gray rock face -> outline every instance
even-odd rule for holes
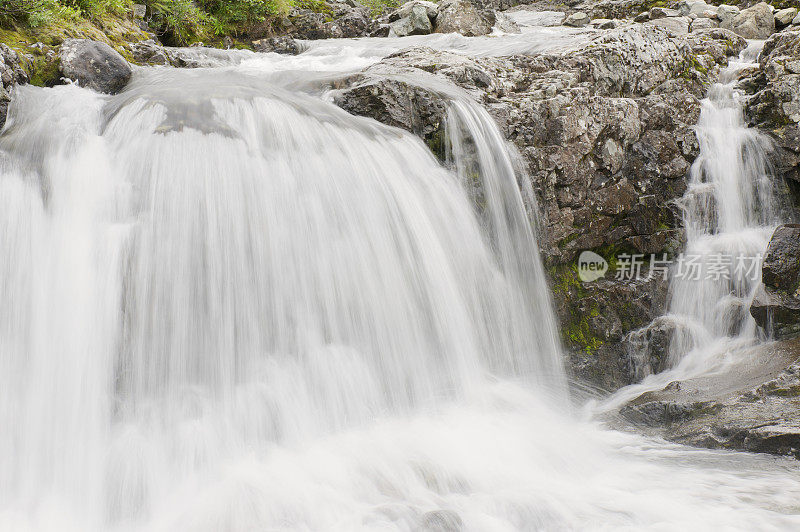
[[[578,27],[583,27],[589,24],[590,18],[586,13],[582,12],[576,12],[566,17],[563,24],[567,26]]]
[[[275,37],[257,40],[252,43],[254,51],[264,53],[271,52],[290,55],[298,55],[306,49],[306,46],[288,36],[282,36],[278,37]]]
[[[2,86],[0,86],[0,129],[5,123],[12,92],[17,84],[23,84],[28,82],[28,75],[22,67],[22,60],[16,52],[5,44],[0,43],[0,80],[2,80]]]
[[[410,7],[407,15],[391,23],[390,28],[389,36],[395,36],[400,37],[412,35],[420,35],[429,34],[434,30],[429,16],[427,7],[423,5],[415,5]]]
[[[771,34],[775,32],[775,19],[769,4],[762,2],[742,11],[732,20],[732,29],[739,35],[747,39],[767,39]]]
[[[777,147],[774,163],[776,170],[783,174],[787,182],[800,184],[800,31],[784,31],[775,34],[765,43],[760,60],[760,70],[742,83],[754,95],[747,101],[746,112],[752,124],[771,134]],[[800,196],[796,200],[800,206]]]
[[[754,298],[750,311],[758,324],[768,330],[772,331],[777,338],[787,337],[800,333],[800,224],[778,226],[772,236],[762,266],[762,285]]]
[[[717,29],[679,37],[652,25],[634,25],[602,33],[577,50],[566,54],[474,58],[426,49],[413,49],[391,56],[354,77],[334,100],[340,107],[420,134],[432,147],[441,137],[448,90],[466,91],[492,114],[506,138],[519,147],[545,217],[540,243],[556,286],[574,287],[558,291],[557,302],[576,374],[610,389],[632,381],[622,338],[631,330],[641,328],[662,312],[656,298],[639,298],[643,290],[612,281],[583,286],[570,277],[570,265],[580,251],[612,245],[636,253],[661,253],[674,248],[680,236],[680,220],[670,205],[685,192],[685,176],[699,149],[693,128],[700,113],[700,102],[720,65],[744,47],[744,40],[729,31]],[[629,313],[635,299],[649,300]],[[585,320],[596,312],[603,317]],[[584,295],[597,292],[596,300]],[[581,299],[586,308],[576,306]]]
[[[468,0],[443,0],[439,5],[435,28],[436,33],[459,33],[468,37],[484,35],[491,33],[495,18],[494,11],[480,8]]]
[[[80,85],[103,93],[114,94],[123,89],[130,79],[132,72],[131,67],[123,57],[107,44],[85,39],[68,39],[61,45],[59,53],[59,68],[64,77],[77,81]]]
[[[794,19],[798,14],[798,8],[787,8],[779,11],[775,12],[774,16],[776,25],[785,26],[791,24]]]

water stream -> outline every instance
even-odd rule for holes
[[[779,530],[799,526],[800,475],[793,460],[690,449],[612,430],[576,418],[569,408],[550,300],[528,215],[533,196],[519,188],[514,156],[486,112],[466,99],[454,100],[448,122],[454,167],[445,167],[412,135],[339,110],[314,88],[298,89],[309,75],[363,67],[365,40],[322,43],[296,59],[248,53],[219,67],[193,70],[140,68],[126,91],[110,98],[73,86],[18,89],[0,145],[0,427],[0,530],[19,531],[470,530],[479,531],[593,529]],[[486,214],[475,213],[465,181],[466,150],[486,192]]]
[[[750,348],[766,339],[750,314],[749,307],[761,279],[761,262],[771,236],[784,214],[775,196],[776,180],[769,163],[771,141],[766,135],[746,125],[741,94],[735,88],[738,72],[755,64],[764,41],[752,41],[745,50],[720,73],[720,82],[712,86],[702,108],[696,130],[700,146],[700,154],[691,168],[687,192],[679,203],[687,242],[682,257],[672,269],[668,315],[658,320],[660,327],[667,323],[673,330],[669,348],[669,369],[659,374],[647,376],[641,383],[621,390],[605,402],[603,409],[613,409],[647,390],[659,390],[669,383],[702,375],[730,371],[753,355]]]

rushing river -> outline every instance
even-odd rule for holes
[[[52,531],[471,530],[789,530],[800,526],[800,474],[794,460],[687,448],[607,429],[574,413],[567,395],[556,325],[529,215],[536,210],[531,191],[519,188],[513,154],[484,110],[455,95],[448,120],[455,164],[446,169],[415,136],[339,110],[319,80],[359,69],[409,44],[498,55],[568,45],[585,36],[572,30],[527,28],[522,35],[471,39],[449,36],[324,41],[296,57],[233,52],[208,56],[208,69],[142,68],[122,94],[107,97],[73,86],[18,89],[0,143],[0,467],[0,531]],[[486,213],[475,214],[460,168],[460,157],[473,157],[486,195]],[[457,148],[466,139],[475,146],[468,155]]]

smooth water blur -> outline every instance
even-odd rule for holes
[[[313,91],[284,90],[269,70],[242,61],[238,66],[188,71],[159,68],[138,70],[129,88],[111,98],[72,86],[18,89],[0,143],[0,341],[0,530],[45,531],[442,530],[441,525],[479,531],[578,529],[786,529],[799,524],[800,476],[789,460],[687,449],[612,431],[573,418],[569,413],[556,326],[529,216],[535,217],[536,205],[515,157],[484,110],[455,95],[448,118],[449,162],[444,166],[411,134],[344,113]],[[484,200],[479,209],[471,199],[477,188]],[[267,53],[257,61],[288,61]]]

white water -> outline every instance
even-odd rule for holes
[[[0,531],[62,531],[429,530],[446,521],[474,531],[589,529],[778,530],[799,526],[800,474],[791,460],[688,449],[617,432],[571,418],[568,411],[553,319],[531,228],[525,222],[530,192],[518,190],[513,158],[486,113],[465,100],[455,101],[449,120],[455,171],[442,167],[417,138],[366,119],[352,117],[315,96],[282,89],[266,64],[288,60],[267,54],[235,67],[189,71],[143,69],[123,94],[108,98],[73,86],[18,90],[0,144],[0,251],[0,481]],[[483,217],[473,212],[464,180],[478,168],[487,200]],[[348,52],[338,51],[327,60],[349,70]]]

